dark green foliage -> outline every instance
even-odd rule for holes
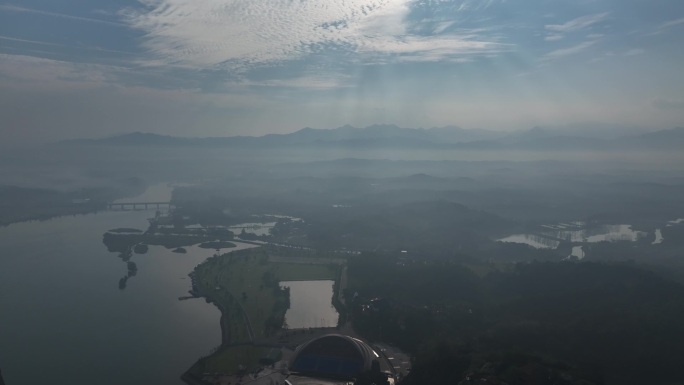
[[[596,385],[604,384],[601,376],[590,369],[586,370],[579,369],[557,361],[550,361],[533,355],[517,352],[513,349],[508,351],[496,352],[481,354],[469,347],[450,344],[445,342],[426,348],[415,363],[411,373],[402,383],[406,385],[422,384],[497,385]]]
[[[312,220],[308,232],[310,240],[316,245],[323,248],[340,247],[369,250],[373,249],[394,250],[406,249],[425,251],[438,254],[452,252],[456,250],[477,248],[483,242],[488,242],[488,236],[495,234],[510,226],[507,222],[491,214],[471,209],[459,204],[445,201],[418,202],[386,207],[382,206],[364,206],[331,213],[326,216],[320,214]]]
[[[211,242],[205,242],[200,244],[199,247],[208,249],[212,249],[231,248],[235,247],[237,246],[233,243],[225,241],[213,241]]]
[[[147,253],[148,249],[148,246],[145,244],[137,244],[133,247],[133,251],[137,254],[143,254]]]
[[[461,350],[466,346],[476,355],[515,351],[525,355],[547,357],[570,364],[571,368],[589,368],[583,378],[592,378],[591,383],[597,383],[596,369],[605,376],[606,384],[673,383],[681,377],[680,363],[684,361],[684,299],[684,286],[629,264],[575,263],[533,263],[512,265],[479,278],[464,267],[455,264],[409,261],[399,265],[387,256],[364,255],[349,263],[350,292],[358,291],[360,298],[352,307],[355,328],[367,338],[392,342],[417,355],[417,361],[436,366],[417,383],[430,383],[430,376],[440,376],[441,380],[433,383],[452,383],[452,374],[438,372],[443,362],[434,357],[436,348],[452,360],[451,368],[463,359]],[[496,375],[509,384],[524,383],[527,364],[516,364]],[[380,307],[370,300],[375,297],[384,297],[392,305]],[[448,347],[429,347],[438,341],[448,343]]]
[[[137,273],[137,266],[134,262],[130,261],[128,261],[127,264],[128,273],[128,277],[131,277],[136,275]]]
[[[193,245],[204,242],[200,247],[211,248],[224,248],[235,247],[235,245],[227,241],[214,241],[216,238],[200,235],[189,234],[185,235],[157,234],[116,234],[108,232],[103,235],[103,242],[107,247],[110,252],[123,252],[137,244],[143,243],[146,245],[160,245],[169,248],[176,248]]]
[[[113,229],[109,230],[109,232],[114,233],[142,233],[143,231],[138,229],[132,228],[115,228],[117,229]]]

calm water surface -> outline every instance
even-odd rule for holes
[[[0,366],[7,384],[46,384],[151,385],[182,384],[178,376],[199,357],[220,343],[219,310],[200,299],[179,301],[177,297],[185,295],[190,288],[188,273],[214,251],[189,246],[187,254],[175,254],[161,247],[151,247],[146,255],[134,255],[132,259],[138,266],[138,274],[129,280],[126,290],[118,290],[118,280],[127,273],[126,265],[101,243],[104,231],[118,227],[146,228],[149,212],[107,212],[82,216],[64,217],[42,222],[19,223],[0,229]]]
[[[555,240],[540,236],[532,234],[516,234],[504,238],[498,239],[499,242],[512,243],[518,243],[527,244],[535,248],[541,249],[546,248],[553,249],[557,248],[560,242]]]
[[[575,243],[595,243],[605,241],[611,242],[626,241],[634,242],[647,235],[644,232],[633,230],[630,225],[625,224],[615,225],[603,225],[586,229],[580,221],[567,224],[549,225],[541,226],[546,229],[538,234],[517,234],[496,240],[502,242],[521,243],[526,244],[539,249],[547,248],[556,249],[560,243],[559,240],[563,240]]]
[[[583,248],[583,246],[573,246],[572,249],[570,256],[567,258],[575,257],[579,260],[580,260],[584,259],[585,255]]]
[[[315,281],[286,281],[280,282],[281,286],[290,288],[290,307],[286,313],[285,318],[288,328],[293,329],[315,327],[333,327],[337,325],[339,315],[332,304],[333,290],[334,281],[330,280],[319,280]]]
[[[663,242],[664,240],[661,229],[656,229],[655,232],[655,238],[652,244],[659,244]]]

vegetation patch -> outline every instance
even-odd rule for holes
[[[281,281],[322,280],[336,280],[340,265],[293,263],[277,262],[269,262],[269,257],[280,256],[279,249],[271,246],[252,249],[242,250],[209,258],[195,269],[196,284],[201,295],[205,295],[222,309],[224,316],[231,320],[228,341],[232,344],[267,339],[282,327],[285,314],[289,306],[289,289],[280,286]],[[236,327],[235,324],[244,326]]]

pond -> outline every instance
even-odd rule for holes
[[[583,246],[573,246],[570,256],[568,256],[568,260],[569,259],[573,257],[577,258],[577,260],[581,260],[584,259],[585,255],[583,248]]]
[[[314,281],[284,281],[280,282],[280,286],[290,288],[290,307],[286,313],[285,317],[285,321],[289,329],[311,328],[324,327],[333,327],[337,326],[339,316],[336,310],[332,304],[334,280],[318,280]]]

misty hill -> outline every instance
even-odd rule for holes
[[[438,143],[442,142],[451,143],[465,143],[474,141],[498,138],[505,135],[499,132],[477,129],[465,129],[453,126],[426,129],[404,128],[393,125],[374,125],[362,128],[346,125],[332,130],[305,128],[294,133],[285,135],[296,140],[301,143],[320,142],[337,142],[374,140],[405,139],[420,142]]]
[[[81,139],[62,142],[67,144],[126,145],[190,146],[273,145],[332,144],[366,145],[385,144],[400,145],[404,144],[414,146],[421,143],[436,145],[443,143],[465,143],[502,137],[506,135],[500,132],[476,129],[469,130],[454,126],[423,129],[419,128],[404,128],[393,125],[376,125],[360,128],[347,125],[330,130],[326,129],[305,128],[289,134],[270,134],[258,137],[248,136],[215,137],[203,138],[185,138],[138,132],[99,139]]]
[[[618,142],[626,146],[640,147],[643,146],[655,149],[684,149],[684,127],[658,131],[644,134],[625,137],[618,140]]]
[[[404,128],[393,125],[374,125],[362,128],[347,125],[333,129],[323,129],[305,128],[289,134],[270,134],[258,137],[245,136],[195,138],[185,138],[139,132],[98,139],[81,139],[62,142],[63,144],[92,145],[126,145],[133,146],[137,145],[176,146],[211,146],[215,147],[237,145],[267,146],[272,145],[305,145],[309,144],[326,145],[332,145],[373,146],[377,145],[404,146],[435,146],[447,143],[464,143],[504,137],[506,134],[500,132],[477,129],[465,129],[451,126],[425,129]]]
[[[139,132],[99,139],[83,139],[61,142],[67,145],[147,146],[170,147],[244,147],[265,148],[289,146],[300,147],[315,146],[319,148],[332,147],[375,148],[385,147],[394,148],[481,150],[602,150],[611,149],[615,150],[640,148],[645,149],[678,149],[684,147],[684,127],[645,133],[627,135],[615,138],[606,138],[604,131],[598,130],[596,135],[590,136],[586,130],[580,130],[581,134],[574,134],[568,129],[553,129],[536,127],[529,130],[507,133],[477,129],[465,129],[451,126],[436,128],[405,128],[394,125],[374,125],[363,128],[358,128],[347,125],[333,129],[323,129],[305,128],[289,134],[270,134],[258,137],[244,136],[192,138],[177,137]]]

